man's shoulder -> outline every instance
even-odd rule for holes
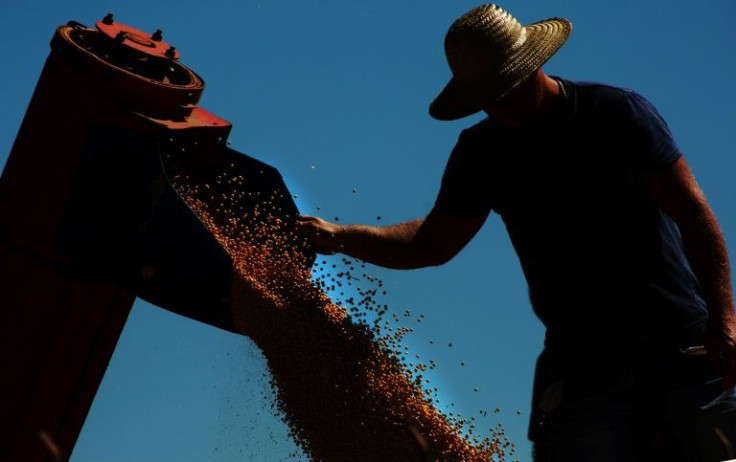
[[[649,105],[648,101],[636,91],[626,87],[591,81],[584,81],[564,80],[574,100],[574,112],[579,115],[590,116],[600,116],[606,118],[628,118],[633,110],[642,104]]]
[[[621,97],[626,95],[635,94],[634,90],[625,87],[594,81],[568,80],[563,78],[563,82],[572,87],[578,92],[581,92],[587,95],[599,95],[613,97]]]
[[[650,100],[637,91],[629,88],[596,82],[574,81],[566,81],[573,90],[576,96],[576,104],[578,112],[597,112],[628,120],[632,119],[651,120],[656,119],[659,123],[663,123],[657,110]]]

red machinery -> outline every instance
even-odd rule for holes
[[[161,155],[194,167],[205,178],[218,174],[226,164],[245,177],[245,190],[284,193],[279,207],[286,218],[296,216],[296,208],[277,170],[225,146],[232,125],[196,105],[205,86],[202,78],[178,62],[179,52],[162,41],[161,30],[150,35],[114,21],[109,14],[91,29],[73,21],[55,30],[48,58],[0,180],[0,288],[2,295],[0,330],[0,362],[3,372],[0,400],[0,460],[29,462],[64,459],[71,452],[135,298],[139,296],[159,306],[224,329],[233,330],[229,304],[231,260],[171,187],[161,160]]]

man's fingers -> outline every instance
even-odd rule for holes
[[[729,342],[721,343],[714,342],[707,346],[708,355],[711,365],[715,371],[722,377],[724,388],[729,389],[736,386],[736,352],[731,346]]]
[[[320,218],[307,215],[298,215],[295,224],[296,232],[306,237],[309,243],[317,253],[330,255],[336,253],[337,250],[334,243],[334,225]]]
[[[304,215],[299,215],[295,222],[295,226],[298,232],[305,232],[314,233],[327,226],[327,222],[317,217],[308,216]]]
[[[724,388],[729,389],[733,388],[736,384],[736,355],[733,351],[729,351],[724,353],[719,357],[722,363],[722,370],[723,382]]]
[[[323,220],[318,217],[306,215],[301,215],[301,214],[297,216],[296,221],[298,223],[318,223]]]
[[[722,376],[723,372],[721,356],[720,350],[715,347],[715,345],[707,345],[706,349],[709,361],[711,366],[715,372]]]
[[[318,223],[316,217],[302,216],[300,214],[295,222],[295,228],[298,233],[313,236],[318,232]]]

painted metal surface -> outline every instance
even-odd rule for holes
[[[105,36],[109,39],[121,42],[125,42],[125,46],[129,47],[142,54],[154,57],[176,59],[180,58],[180,53],[172,46],[163,41],[163,34],[161,30],[156,31],[150,35],[133,27],[115,21],[112,14],[108,14],[101,20],[96,22],[96,28]]]
[[[162,166],[161,154],[180,156],[180,160],[209,170],[231,164],[251,179],[248,187],[270,191],[277,189],[284,191],[283,213],[295,217],[297,210],[277,170],[227,147],[230,123],[196,106],[205,86],[201,77],[175,60],[180,56],[164,43],[159,32],[149,35],[106,17],[93,30],[74,22],[58,28],[51,41],[51,50],[0,180],[0,290],[3,294],[0,312],[0,363],[4,374],[0,392],[0,460],[29,462],[64,459],[71,452],[135,298],[139,296],[159,306],[223,329],[233,330],[229,309],[230,259],[173,189]]]

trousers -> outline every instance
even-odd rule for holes
[[[572,357],[546,348],[540,355],[536,367],[529,436],[533,444],[533,461],[538,462],[717,462],[736,459],[736,389],[723,390],[720,379],[711,368],[707,356],[691,356],[683,354],[679,349],[634,351],[624,354],[586,354]]]

